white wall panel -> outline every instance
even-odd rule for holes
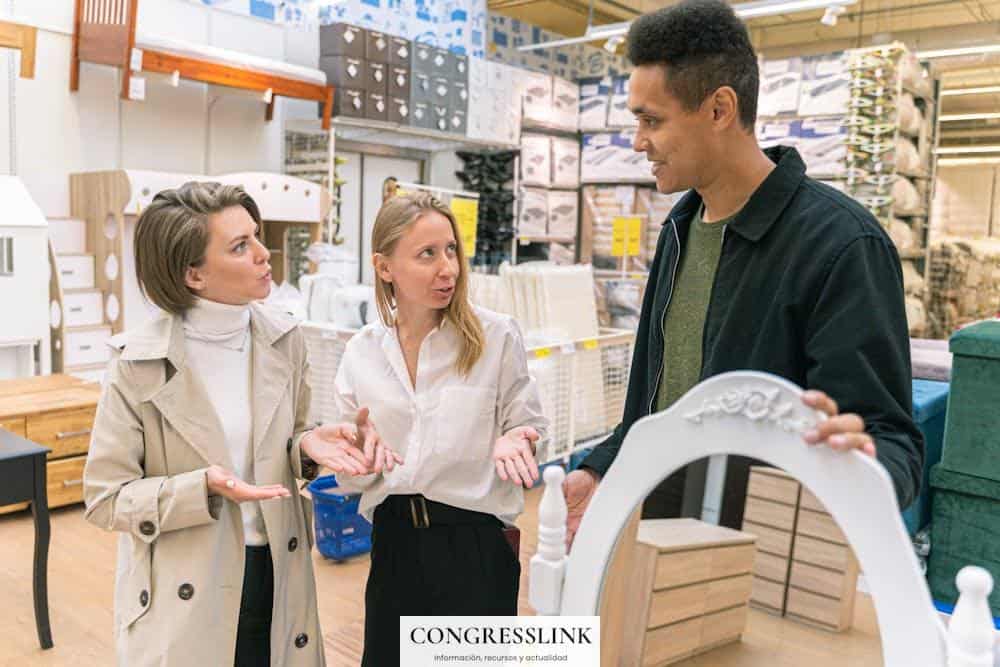
[[[139,31],[200,44],[210,45],[208,22],[208,8],[181,0],[141,0],[139,4],[138,21],[137,26]]]
[[[308,67],[319,68],[319,30],[317,26],[307,27],[289,27],[284,28],[284,39],[285,47],[284,58],[287,62]]]
[[[261,171],[282,173],[283,169],[282,156],[283,143],[282,122],[278,108],[272,121],[265,122],[265,104],[255,96],[225,94],[225,89],[214,87],[209,90],[213,94],[222,93],[213,104],[209,116],[209,122],[211,126],[207,172],[213,174],[254,171]]]
[[[284,30],[282,26],[255,18],[225,12],[213,11],[208,13],[209,43],[214,46],[252,54],[258,56],[280,60],[284,60]]]
[[[69,195],[68,174],[75,171],[114,168],[118,152],[117,85],[115,69],[85,64],[81,69],[81,89],[73,94],[69,89],[69,65],[71,37],[42,30],[37,36],[36,75],[34,79],[17,78],[16,99],[17,161],[16,170],[45,214],[50,217],[64,217],[69,215]]]
[[[14,16],[44,29],[58,30],[67,33],[71,33],[73,28],[74,8],[74,0],[14,0]],[[6,0],[0,8],[0,13],[7,9]]]
[[[11,105],[10,94],[10,79],[9,75],[11,58],[16,58],[13,50],[8,50],[6,54],[0,53],[0,174],[11,174],[10,155],[11,151],[10,114]],[[17,62],[15,59],[15,67],[17,67]]]
[[[179,87],[173,87],[165,77],[146,76],[146,99],[142,101],[122,101],[123,168],[192,173],[202,173],[205,167],[204,151],[205,143],[207,85],[181,80]]]

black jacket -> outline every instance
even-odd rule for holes
[[[859,413],[876,443],[877,457],[893,479],[900,506],[906,508],[918,494],[924,455],[923,437],[911,418],[911,368],[900,259],[892,243],[872,215],[851,197],[805,176],[805,165],[795,149],[779,147],[765,152],[777,165],[723,234],[723,248],[711,294],[703,334],[702,380],[730,370],[757,370],[779,375],[805,388],[824,390],[839,404],[841,412]],[[611,465],[630,426],[653,409],[664,361],[663,319],[670,297],[676,268],[691,220],[702,204],[700,196],[692,190],[676,204],[662,228],[644,297],[622,422],[608,439],[594,449],[582,464],[603,475]],[[730,456],[722,512],[723,525],[740,525],[750,459]]]

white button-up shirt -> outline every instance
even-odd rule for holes
[[[338,485],[349,491],[363,491],[359,511],[370,519],[376,506],[391,494],[422,494],[429,499],[465,509],[492,514],[511,524],[523,509],[523,490],[511,482],[499,479],[492,457],[493,445],[501,435],[518,426],[532,426],[544,437],[549,422],[542,414],[536,383],[529,374],[522,335],[513,318],[475,307],[484,331],[485,347],[481,357],[466,377],[454,370],[461,340],[454,326],[446,320],[423,340],[419,351],[415,388],[411,383],[396,331],[377,322],[367,325],[348,342],[335,380],[335,401],[340,421],[352,422],[359,407],[369,407],[373,422],[383,441],[403,458],[405,463],[388,472],[363,476],[337,475]]]

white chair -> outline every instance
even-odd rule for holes
[[[891,481],[881,464],[858,452],[845,453],[805,444],[800,435],[825,417],[801,403],[802,389],[776,376],[755,372],[735,372],[716,376],[696,386],[667,411],[641,420],[630,429],[616,460],[601,483],[581,523],[571,554],[567,558],[564,546],[566,507],[561,491],[562,470],[554,467],[545,471],[546,490],[539,510],[539,548],[531,563],[530,600],[538,613],[552,615],[598,615],[604,576],[617,539],[631,513],[656,485],[683,465],[707,456],[733,454],[755,457],[782,468],[805,484],[824,504],[848,538],[862,566],[880,624],[884,665],[893,667],[994,667],[994,630],[986,598],[992,588],[992,577],[980,568],[964,568],[956,579],[961,594],[948,630],[937,613],[900,516]]]

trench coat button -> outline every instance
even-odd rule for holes
[[[140,523],[139,528],[141,533],[146,536],[152,536],[155,532],[155,527],[153,523],[149,520],[145,520]]]
[[[139,597],[140,605],[143,607],[147,606],[149,599],[149,595],[147,590],[142,590]]]
[[[302,634],[297,635],[294,642],[296,647],[301,649],[307,645],[308,641],[308,635],[304,633],[300,633]]]
[[[290,437],[287,441],[286,446],[286,452],[291,453],[293,442],[293,441]]]
[[[297,549],[298,541],[296,537],[292,537],[288,543],[288,551],[293,552]]]
[[[194,594],[194,587],[189,583],[184,583],[179,587],[178,591],[178,595],[181,599],[186,601],[191,599]]]

